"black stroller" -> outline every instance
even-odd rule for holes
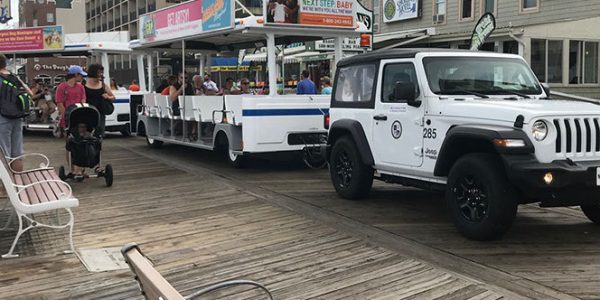
[[[61,166],[59,170],[59,177],[63,180],[73,179],[77,181],[82,181],[86,178],[98,178],[103,177],[108,187],[112,186],[113,180],[113,170],[111,165],[107,164],[103,170],[100,166],[100,154],[102,146],[102,137],[96,137],[94,133],[99,122],[100,114],[96,108],[87,104],[76,104],[68,107],[65,112],[66,131],[67,137],[66,149],[68,152],[68,167],[69,173],[65,173],[65,167]],[[73,165],[81,168],[81,174],[72,174]],[[86,167],[92,169],[95,174],[85,174]]]

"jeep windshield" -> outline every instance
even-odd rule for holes
[[[427,57],[423,59],[424,66],[430,88],[436,95],[473,95],[481,97],[487,95],[519,96],[529,99],[529,95],[538,95],[542,94],[542,89],[535,76],[526,64],[520,59],[496,57],[480,57],[473,56],[469,57]]]

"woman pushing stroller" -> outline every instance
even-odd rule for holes
[[[93,64],[87,69],[94,72],[90,74],[85,87],[81,83],[84,77],[89,75],[79,66],[69,66],[66,82],[61,83],[57,88],[56,95],[56,100],[61,116],[59,126],[66,134],[66,157],[71,170],[67,174],[62,166],[60,170],[61,180],[72,178],[82,180],[87,177],[97,177],[93,175],[85,175],[85,168],[93,168],[97,176],[102,176],[110,171],[110,184],[112,184],[112,170],[103,170],[99,167],[101,143],[104,132],[105,116],[94,107],[87,104],[102,106],[102,101],[111,101],[115,98],[110,90],[101,81],[103,69],[101,65]]]

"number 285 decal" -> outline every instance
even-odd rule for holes
[[[423,138],[426,139],[436,139],[437,137],[437,135],[436,128],[424,128],[423,131]]]

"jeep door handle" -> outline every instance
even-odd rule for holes
[[[375,120],[380,121],[385,121],[387,120],[387,116],[385,115],[379,114],[381,115],[376,115],[372,118]]]

